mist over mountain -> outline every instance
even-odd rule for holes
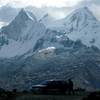
[[[19,8],[15,8],[8,5],[3,5],[5,6],[1,6],[0,9],[0,21],[5,22],[11,22],[18,13],[20,9]]]

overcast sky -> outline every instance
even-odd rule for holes
[[[46,6],[51,6],[55,7],[53,6],[59,7],[68,6],[68,7],[77,5],[79,2],[84,1],[82,0],[0,0],[0,4],[3,5],[8,3],[13,4],[13,5],[18,4],[18,6],[22,6],[25,5],[23,6],[32,5],[37,7]]]
[[[49,7],[70,7],[81,6],[85,5],[86,6],[99,7],[100,3],[100,0],[0,0],[0,6],[8,4],[11,5],[18,7],[23,7],[31,5],[31,6],[40,7],[46,6]]]
[[[92,10],[96,17],[100,19],[100,15],[99,11],[100,7],[100,0],[0,0],[0,6],[6,5],[7,4],[11,5],[15,7],[23,7],[31,5],[31,6],[40,7],[45,7],[43,6],[48,7],[64,7],[75,8],[85,6],[87,6]]]

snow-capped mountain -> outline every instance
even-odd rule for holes
[[[8,25],[2,28],[1,30],[1,34],[5,34],[9,40],[9,41],[8,45],[6,45],[2,46],[1,50],[0,51],[0,57],[4,57],[6,58],[13,57],[19,55],[23,55],[25,53],[33,50],[34,46],[38,39],[42,37],[45,33],[46,30],[44,25],[38,22],[37,21],[35,17],[35,16],[28,12],[27,12],[23,9],[22,9],[12,22]]]
[[[64,31],[66,35],[71,39],[75,41],[79,39],[80,40],[86,45],[89,46],[93,45],[98,47],[99,49],[100,47],[100,38],[99,40],[100,34],[100,22],[96,19],[92,13],[87,7],[83,7],[83,8],[78,9],[73,12],[65,18],[60,20],[55,21],[48,26],[47,24],[47,27],[47,28],[58,31],[59,32],[63,32],[64,34]],[[47,21],[45,22],[47,23]],[[43,23],[45,23],[44,21]]]
[[[40,40],[39,39],[39,43],[41,40],[42,46],[43,44],[42,48],[46,48],[50,46],[51,47],[61,48],[65,48],[64,43],[63,45],[64,41],[66,44],[67,39],[69,39],[75,41],[80,41],[85,45],[90,47],[93,46],[97,46],[95,47],[100,48],[100,38],[99,40],[100,32],[99,34],[100,30],[100,22],[96,19],[92,13],[87,7],[83,7],[83,8],[78,9],[71,13],[70,15],[63,19],[52,22],[54,21],[52,19],[51,24],[48,19],[51,19],[49,15],[48,14],[43,17],[43,19],[41,19],[41,23],[45,24],[45,26],[50,30],[48,31],[47,31],[45,36]],[[51,31],[52,30],[54,31]],[[43,42],[44,41],[46,42]]]
[[[93,89],[100,88],[100,77],[99,79],[100,73],[100,52],[99,48],[100,48],[99,36],[100,28],[100,24],[99,22],[93,15],[89,10],[89,9],[85,7],[86,8],[81,8],[71,13],[70,15],[63,19],[59,20],[53,22],[52,18],[47,14],[41,19],[38,21],[35,16],[31,13],[26,11],[27,10],[22,9],[12,22],[10,23],[6,26],[1,28],[0,37],[0,63],[2,70],[0,70],[0,86],[6,88],[16,88],[21,89],[28,88],[33,84],[40,82],[47,79],[65,79],[72,78],[78,86],[82,86],[84,88]],[[52,24],[48,20],[52,20]]]
[[[23,34],[23,30],[24,30],[29,27],[30,27],[32,23],[36,22],[36,18],[29,15],[29,13],[26,13],[24,9],[23,8],[15,18],[9,25],[2,28],[2,33],[4,33],[8,35],[8,38],[11,38],[15,40],[18,40],[21,34]],[[27,25],[28,22],[30,25]]]

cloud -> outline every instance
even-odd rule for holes
[[[66,6],[69,7],[77,5],[79,2],[84,1],[82,0],[0,0],[0,4],[3,5],[7,4],[8,3],[13,5],[22,6],[26,6],[31,5],[37,7],[48,6],[51,7],[49,6],[54,7],[62,7]]]
[[[89,3],[93,4],[100,5],[100,0],[88,0]]]
[[[99,14],[100,9],[100,5],[99,4],[95,5],[97,4],[91,4],[90,8],[93,13],[98,20],[100,20],[100,12]]]

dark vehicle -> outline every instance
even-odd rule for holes
[[[65,94],[68,88],[68,85],[66,81],[58,80],[48,80],[50,81],[46,81],[38,85],[34,85],[32,88],[32,92],[37,93],[58,93]]]

